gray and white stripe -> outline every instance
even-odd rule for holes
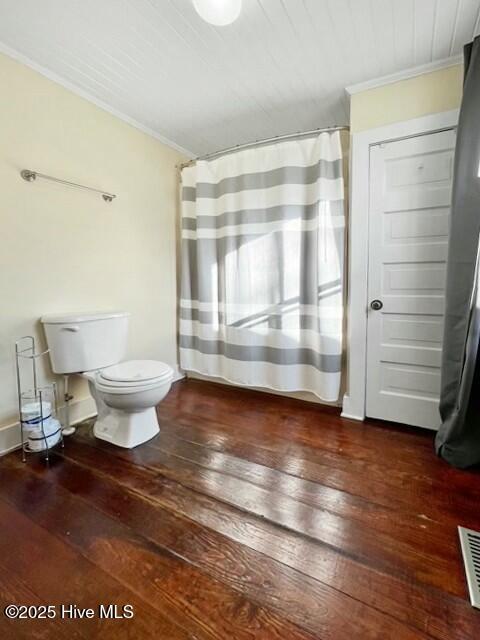
[[[200,161],[182,171],[182,297],[180,307],[180,354],[182,368],[221,377],[236,383],[285,390],[309,390],[325,400],[337,400],[340,383],[342,344],[344,209],[341,147],[339,133],[322,133],[315,138],[287,142],[243,151],[209,161]]]
[[[182,200],[194,202],[199,198],[212,198],[217,199],[227,194],[250,190],[266,189],[286,185],[309,185],[317,182],[321,179],[336,180],[342,177],[342,160],[329,161],[320,159],[314,164],[306,167],[288,166],[257,173],[247,173],[222,179],[216,183],[202,182],[197,182],[195,186],[182,186]]]

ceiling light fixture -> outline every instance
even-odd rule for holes
[[[216,26],[224,26],[233,23],[239,16],[242,6],[242,0],[193,0],[193,4],[198,14],[207,22]]]

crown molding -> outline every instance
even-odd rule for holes
[[[190,158],[194,158],[195,154],[191,151],[186,149],[154,130],[143,124],[126,114],[109,105],[73,83],[63,78],[47,68],[37,63],[18,51],[0,41],[0,52],[32,69],[45,77],[98,107],[117,118],[170,147]]]
[[[361,92],[373,89],[395,82],[404,80],[450,67],[463,64],[463,57],[461,54],[456,56],[451,57],[432,62],[387,75],[374,79],[348,86],[345,90],[348,96]]]

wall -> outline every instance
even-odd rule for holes
[[[78,310],[126,309],[132,313],[128,357],[160,359],[176,367],[176,316],[175,229],[177,188],[175,164],[184,159],[177,152],[6,56],[0,55],[0,85],[3,91],[0,106],[0,216],[1,240],[0,263],[0,298],[2,302],[0,327],[0,426],[16,421],[16,393],[13,349],[15,340],[20,336],[33,333],[44,347],[43,334],[38,319],[44,313]],[[109,205],[98,195],[47,182],[27,183],[18,174],[23,167],[115,192],[119,197]],[[87,386],[80,379],[72,389],[77,401],[88,396]]]
[[[462,93],[463,73],[463,65],[456,65],[446,68],[351,95],[350,124],[352,134],[364,130],[428,115],[428,114],[451,110],[459,107]]]

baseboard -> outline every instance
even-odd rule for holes
[[[344,394],[343,399],[341,417],[344,418],[363,422],[365,420],[365,416],[358,415],[351,411],[350,404],[350,397],[348,394]]]
[[[340,415],[340,417],[352,420],[364,422],[364,418],[363,417],[347,413],[343,411],[342,411]]]
[[[19,448],[21,444],[20,428],[18,421],[0,428],[0,456]],[[70,422],[72,426],[96,415],[96,407],[93,398],[89,397],[70,403]],[[63,415],[64,407],[59,407],[60,415]]]
[[[177,366],[175,368],[174,366],[174,371],[173,382],[175,382],[185,378],[186,376],[185,372],[182,370]]]

